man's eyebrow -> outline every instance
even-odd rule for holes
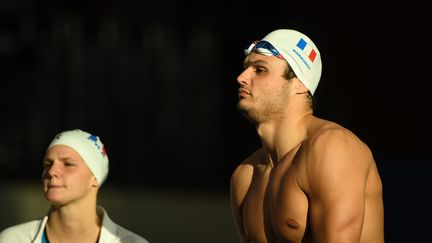
[[[253,60],[253,61],[249,59],[245,59],[244,63],[243,61],[243,66],[257,65],[262,64],[268,64],[268,62],[263,60]]]

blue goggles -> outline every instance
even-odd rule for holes
[[[255,41],[251,43],[247,49],[244,49],[245,56],[246,55],[248,55],[253,51],[258,48],[267,50],[268,51],[274,56],[281,59],[285,60],[285,59],[277,49],[270,43],[266,41]]]

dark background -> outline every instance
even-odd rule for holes
[[[322,55],[323,73],[315,96],[318,116],[337,122],[355,132],[373,151],[383,180],[387,242],[416,242],[427,237],[430,224],[430,172],[432,168],[430,102],[430,17],[425,8],[417,3],[377,7],[373,4],[331,5],[292,5],[286,2],[187,1],[61,1],[9,0],[0,2],[0,56],[1,66],[0,101],[1,108],[0,133],[0,178],[4,181],[39,181],[40,161],[48,144],[56,133],[68,129],[78,128],[100,135],[110,159],[110,173],[107,184],[139,189],[193,191],[228,194],[230,173],[241,160],[259,146],[254,127],[235,110],[237,88],[236,77],[242,70],[243,48],[253,40],[260,38],[276,28],[294,28],[308,35],[318,47]]]

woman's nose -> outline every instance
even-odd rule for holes
[[[52,163],[50,166],[45,169],[44,174],[45,175],[49,177],[57,177],[59,174],[59,165],[56,163]]]

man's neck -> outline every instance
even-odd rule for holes
[[[259,136],[263,145],[269,153],[272,159],[273,163],[278,163],[283,156],[290,151],[298,146],[307,136],[307,123],[313,116],[311,112],[307,112],[300,115],[298,114],[287,116],[272,120],[262,124],[257,125],[256,129]]]

